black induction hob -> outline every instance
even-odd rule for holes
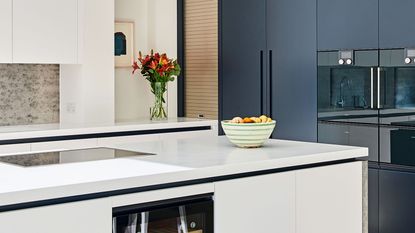
[[[113,159],[129,157],[134,157],[154,155],[154,154],[145,153],[109,148],[91,148],[93,149],[70,150],[39,153],[35,153],[14,155],[4,156],[0,156],[0,162],[2,162],[20,166],[27,167],[50,165],[70,163]]]

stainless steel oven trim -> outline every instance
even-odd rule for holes
[[[381,87],[380,83],[381,75],[381,69],[379,66],[377,69],[377,108],[380,109],[381,107],[381,102],[380,104],[381,96],[381,89],[380,91]]]
[[[372,66],[370,69],[370,108],[373,109],[375,104],[374,105],[373,96],[375,94],[373,90],[374,86],[373,78],[374,76],[374,69]]]

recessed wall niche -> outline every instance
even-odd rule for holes
[[[55,123],[59,123],[59,65],[21,64],[0,64],[0,126],[21,125],[38,124]]]

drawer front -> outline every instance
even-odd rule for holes
[[[0,155],[4,155],[16,153],[23,153],[30,152],[31,149],[31,145],[29,144],[16,144],[14,145],[1,145],[0,148]]]
[[[159,139],[159,135],[138,135],[134,136],[128,136],[118,137],[98,138],[97,141],[97,145],[100,147],[115,147],[120,146],[124,144],[127,144],[136,143],[148,141],[157,140]]]
[[[93,138],[95,139],[72,140],[58,141],[52,142],[32,143],[31,148],[31,150],[36,152],[43,151],[65,150],[72,150],[79,149],[92,148],[97,147],[97,139]]]

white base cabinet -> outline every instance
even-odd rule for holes
[[[273,232],[294,233],[362,233],[363,224],[362,219],[363,208],[362,201],[363,196],[362,181],[362,174],[363,166],[362,162],[354,162],[341,164],[267,175],[238,179],[215,183],[215,233],[227,233],[231,232],[246,233],[268,233]]]
[[[363,166],[362,162],[353,162],[344,164],[301,170],[297,171],[296,188],[296,233],[362,233],[363,221],[362,211],[363,207],[363,200],[362,176]]]
[[[100,199],[96,200],[86,201],[64,204],[42,207],[15,211],[0,213],[0,224],[1,232],[20,233],[89,233],[112,233],[112,212],[111,201],[108,199]]]
[[[215,206],[214,210],[215,218],[215,233],[269,233],[274,232],[295,233],[295,171],[275,174],[260,176],[238,179],[215,183]]]

